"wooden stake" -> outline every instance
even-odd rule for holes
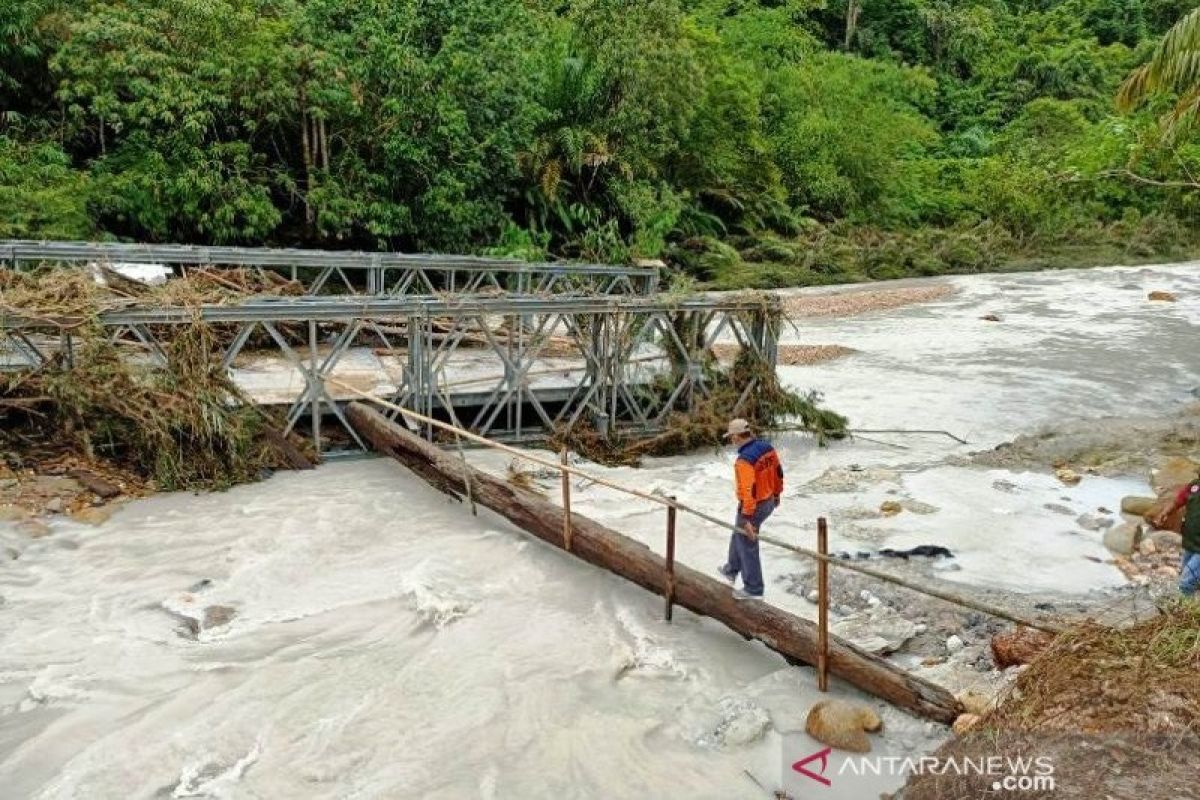
[[[572,544],[571,497],[570,472],[566,469],[562,469],[561,474],[563,516],[563,534],[564,548],[567,552],[571,552]],[[568,449],[564,446],[560,452],[560,460],[563,467],[568,467]]]
[[[667,525],[665,571],[666,575],[665,598],[665,618],[669,623],[672,619],[675,588],[675,571],[674,567],[675,551],[676,517],[676,507],[670,504],[667,508]],[[669,498],[673,501],[673,496]]]
[[[817,565],[818,575],[818,630],[817,665],[818,687],[821,692],[826,692],[828,687],[829,638],[828,623],[829,598],[828,575],[828,561],[820,560]],[[818,552],[823,555],[828,555],[827,520],[822,516],[818,521]]]

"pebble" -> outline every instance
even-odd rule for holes
[[[813,589],[808,591],[805,597],[808,602],[816,604],[819,599],[819,593],[817,589]]]
[[[956,653],[964,648],[965,644],[962,638],[957,635],[951,635],[946,641],[946,647],[949,652]]]

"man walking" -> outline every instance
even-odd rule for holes
[[[1172,514],[1180,508],[1185,508],[1182,526],[1182,540],[1183,552],[1179,588],[1184,597],[1194,597],[1200,588],[1200,475],[1194,480],[1180,489],[1172,505],[1161,513],[1154,521],[1156,525],[1161,528]]]
[[[765,590],[759,552],[758,534],[763,523],[778,506],[783,488],[783,471],[776,451],[770,444],[755,437],[748,422],[742,418],[730,421],[725,438],[738,448],[735,466],[735,482],[738,507],[734,525],[737,530],[731,537],[727,562],[717,570],[732,586],[738,575],[742,575],[743,589],[734,589],[733,596],[739,600],[761,599]]]

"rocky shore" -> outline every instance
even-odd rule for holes
[[[17,532],[35,540],[51,533],[51,521],[65,518],[87,525],[101,525],[123,504],[133,498],[152,493],[152,487],[132,475],[105,464],[89,462],[72,455],[58,454],[32,460],[10,452],[0,456],[0,521],[14,524]],[[9,544],[9,558],[15,558],[17,551]]]

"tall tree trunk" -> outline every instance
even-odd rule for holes
[[[310,201],[309,196],[315,185],[313,149],[312,137],[310,135],[310,116],[308,108],[306,92],[302,84],[299,93],[299,100],[301,111],[302,158],[304,169],[304,191],[303,200],[305,208],[305,222],[308,236],[312,235],[315,222],[315,212]]]
[[[318,119],[318,126],[321,156],[321,165],[324,172],[328,174],[330,167],[330,159],[329,142],[324,115]]]
[[[851,50],[852,45],[857,26],[858,20],[862,10],[861,0],[848,0],[846,16],[844,49],[848,51]]]

